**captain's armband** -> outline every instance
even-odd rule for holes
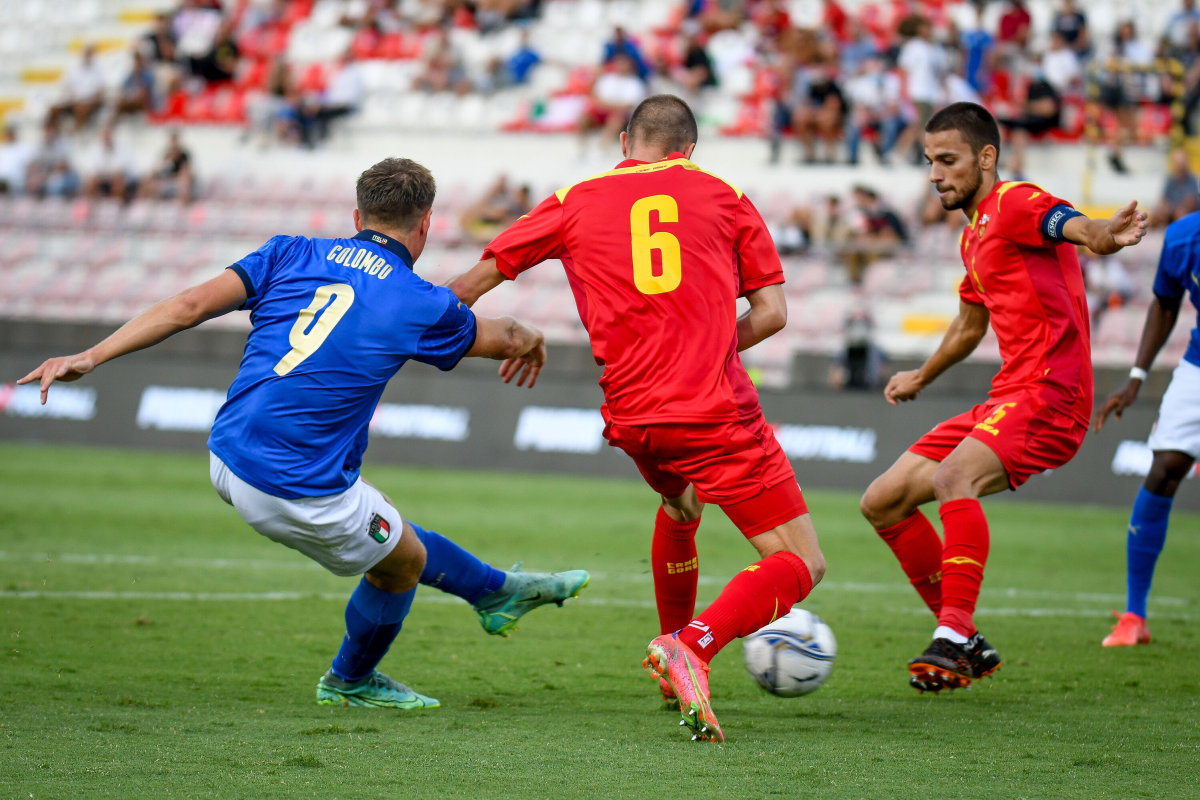
[[[1059,204],[1048,210],[1042,218],[1041,231],[1045,238],[1054,241],[1067,241],[1063,235],[1063,229],[1067,221],[1075,217],[1085,216],[1080,212],[1065,204]]]

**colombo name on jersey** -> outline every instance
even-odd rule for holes
[[[316,239],[278,235],[231,267],[245,283],[252,326],[238,371],[213,425],[208,446],[238,477],[264,492],[286,499],[332,495],[345,490],[356,481],[368,440],[368,425],[388,380],[411,358],[449,371],[476,341],[476,317],[448,289],[430,284],[412,272],[413,258],[404,245],[376,231],[364,230],[351,239]]]

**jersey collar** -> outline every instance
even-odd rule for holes
[[[654,162],[646,162],[633,159],[626,159],[618,164],[614,169],[621,169],[629,167],[637,166],[649,163],[659,163],[674,160],[686,160],[682,153],[678,152],[673,152],[658,161]]]
[[[410,252],[404,244],[391,237],[370,229],[363,229],[352,238],[358,240],[368,241],[379,244],[399,257],[408,269],[413,270],[414,260]]]

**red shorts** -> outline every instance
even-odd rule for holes
[[[748,539],[807,513],[807,508],[790,463],[765,420],[760,416],[747,422],[622,425],[608,420],[604,434],[610,445],[620,448],[632,458],[646,481],[655,491],[668,498],[680,497],[690,485],[694,485],[699,501],[719,505]]]
[[[1062,466],[1072,458],[1080,447],[1089,427],[1068,416],[1049,408],[1043,400],[1031,394],[1023,394],[978,405],[966,412],[939,424],[909,448],[910,452],[940,462],[967,436],[983,442],[998,456],[1007,473],[1010,487],[1015,490],[1033,475]]]

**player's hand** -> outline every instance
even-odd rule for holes
[[[515,377],[518,386],[527,386],[533,388],[547,357],[544,341],[522,356],[506,359],[500,364],[499,374],[504,383],[511,383]]]
[[[55,381],[69,382],[77,380],[84,375],[94,370],[96,365],[93,359],[86,352],[73,355],[48,359],[40,366],[16,382],[19,385],[30,383],[36,380],[40,381],[41,404],[46,404],[49,387]]]
[[[1140,382],[1131,380],[1123,389],[1114,393],[1108,397],[1102,407],[1097,410],[1093,422],[1093,433],[1100,433],[1109,415],[1113,414],[1117,420],[1122,417],[1123,411],[1135,402],[1140,386]]]
[[[924,387],[924,383],[920,376],[920,370],[909,370],[896,373],[890,378],[884,390],[884,397],[889,404],[896,405],[901,402],[915,399]]]
[[[1115,246],[1111,253],[1118,249],[1138,243],[1146,234],[1148,227],[1148,213],[1137,208],[1136,200],[1116,212],[1108,221],[1109,233]]]

